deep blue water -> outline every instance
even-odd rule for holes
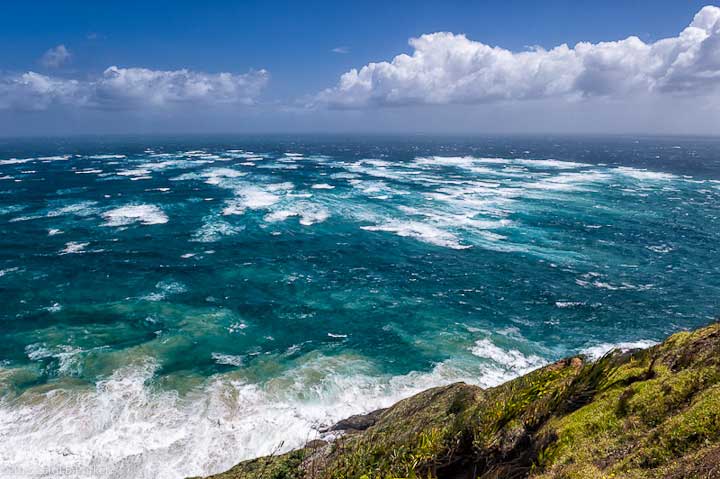
[[[0,141],[0,435],[13,445],[0,453],[0,471],[51,476],[67,469],[79,477],[176,477],[219,471],[244,458],[293,447],[317,435],[316,428],[348,415],[378,407],[423,388],[462,379],[488,387],[561,357],[580,352],[597,355],[614,345],[646,345],[676,331],[706,324],[717,316],[720,287],[720,140],[699,138],[607,137],[580,138],[278,137],[98,138]]]

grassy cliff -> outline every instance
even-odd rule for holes
[[[214,479],[437,478],[441,479],[500,478],[715,478],[720,477],[720,323],[700,330],[675,334],[656,347],[623,353],[616,351],[595,362],[587,362],[581,357],[565,359],[494,388],[485,389],[460,383],[431,389],[368,416],[351,418],[338,426],[347,432],[332,443],[313,441],[304,448],[286,454],[243,462]]]

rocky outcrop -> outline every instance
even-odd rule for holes
[[[431,389],[401,401],[390,408],[343,421],[335,429],[346,432],[332,442],[315,441],[307,447],[282,455],[243,462],[214,479],[436,478],[441,479],[550,478],[720,478],[720,324],[695,331],[675,334],[656,347],[626,352],[615,351],[592,363],[581,357],[567,358],[492,389],[484,389],[462,383]]]

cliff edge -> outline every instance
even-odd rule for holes
[[[245,461],[213,479],[342,479],[435,478],[439,479],[510,478],[667,478],[720,478],[720,323],[699,330],[675,334],[662,343],[649,349],[612,352],[592,363],[580,357],[564,359],[489,390],[461,383],[431,389],[399,402],[392,407],[363,416],[355,416],[334,426],[345,433],[331,442],[313,441],[304,448],[281,455]]]

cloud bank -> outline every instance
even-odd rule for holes
[[[0,77],[0,109],[39,111],[55,107],[75,107],[105,109],[130,109],[171,107],[175,105],[190,104],[219,105],[224,104],[249,105],[254,103],[270,78],[266,70],[251,71],[245,74],[195,72],[190,70],[161,71],[142,68],[121,68],[113,66],[106,69],[99,77],[88,80],[69,79],[44,75],[34,72]]]
[[[646,44],[635,35],[619,41],[595,43],[580,42],[572,48],[564,44],[549,50],[538,48],[529,51],[515,52],[470,40],[466,36],[444,32],[428,34],[410,39],[409,44],[414,50],[412,55],[401,54],[389,62],[371,63],[358,70],[354,68],[342,75],[337,85],[321,92],[313,98],[313,104],[339,108],[433,104],[466,104],[558,98],[572,99],[609,96],[624,97],[633,94],[703,95],[716,90],[720,84],[720,8],[708,5],[698,12],[690,25],[677,36]]]

